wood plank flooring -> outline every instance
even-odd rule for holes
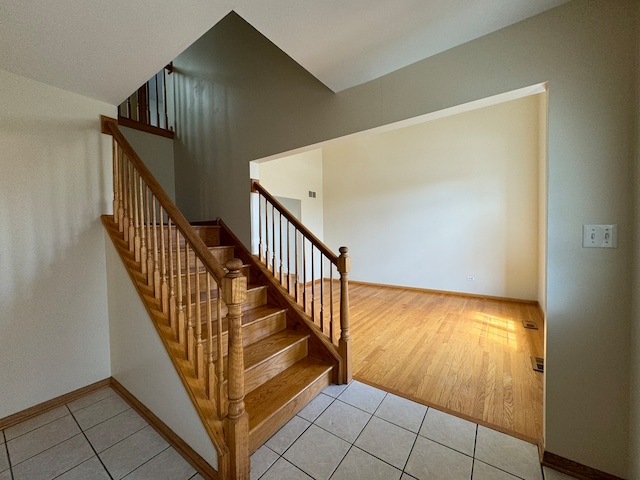
[[[536,305],[523,303],[350,283],[351,331],[354,378],[419,402],[533,442],[542,440],[543,374],[532,370],[530,356],[543,356],[543,321]],[[534,321],[538,326],[538,330],[524,329],[522,319]]]

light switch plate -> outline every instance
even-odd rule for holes
[[[601,224],[599,225],[583,225],[583,242],[582,246],[585,248],[617,248],[617,225],[613,224],[606,225]]]

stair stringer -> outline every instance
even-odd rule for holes
[[[128,248],[111,215],[102,215],[102,221],[120,259],[139,296],[173,366],[198,416],[203,427],[217,454],[217,468],[218,472],[228,471],[230,456],[229,449],[225,439],[222,421],[218,420],[215,403],[207,398],[204,381],[196,377],[192,364],[188,362],[169,326],[167,315],[162,312],[160,303],[154,297],[152,288],[147,285],[145,276],[141,272],[139,262],[135,262],[133,253]],[[125,382],[121,382],[136,395],[136,389]],[[212,478],[219,478],[213,469],[208,475]],[[171,427],[171,420],[158,415]],[[140,398],[144,403],[146,399]]]

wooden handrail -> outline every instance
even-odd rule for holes
[[[117,122],[106,117],[102,117],[102,132],[113,136],[140,174],[153,194],[159,201],[167,213],[173,220],[174,224],[181,232],[184,237],[188,240],[196,254],[201,258],[206,269],[212,273],[219,283],[225,276],[227,272],[213,256],[201,239],[195,234],[189,223],[184,216],[171,199],[166,193],[117,127]]]
[[[245,394],[242,331],[243,304],[247,294],[247,278],[241,273],[242,263],[238,258],[229,260],[222,266],[157,181],[119,130],[116,120],[101,116],[102,132],[113,137],[114,223],[125,244],[155,300],[164,329],[169,331],[176,344],[171,350],[179,351],[188,364],[190,380],[184,383],[193,397],[210,402],[208,419],[223,422],[225,442],[221,443],[216,434],[211,436],[218,452],[218,464],[222,478],[233,480],[249,480],[249,425],[244,403]],[[226,305],[228,329],[227,347],[228,357],[224,359],[223,332],[223,298]],[[228,364],[228,375],[224,375],[224,364]]]
[[[341,359],[338,377],[340,382],[347,383],[352,379],[351,368],[350,329],[348,291],[348,275],[350,268],[350,260],[347,247],[341,247],[339,256],[334,253],[292,214],[256,180],[251,180],[251,192],[258,194],[258,235],[259,241],[257,258],[286,292],[302,309],[309,316],[311,321],[336,348]],[[334,301],[339,302],[339,309],[334,309]],[[340,278],[334,278],[334,269],[338,273]],[[339,297],[337,301],[335,291],[339,289]],[[293,265],[291,261],[291,252],[293,248]],[[279,216],[276,223],[276,210]]]
[[[268,200],[287,220],[307,238],[312,242],[315,247],[319,250],[336,266],[338,261],[338,256],[333,252],[320,240],[303,224],[294,216],[272,195],[263,187],[257,179],[252,179],[251,184],[252,192],[257,192]]]

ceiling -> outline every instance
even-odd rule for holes
[[[232,10],[237,13],[322,82],[335,92],[363,83],[564,3],[569,0],[313,0],[108,0],[28,0],[0,0],[0,69],[116,105],[179,54]]]

